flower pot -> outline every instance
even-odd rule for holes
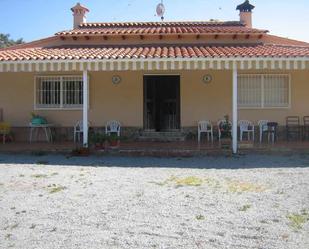
[[[111,148],[118,148],[120,145],[120,141],[118,140],[111,140],[109,143]]]
[[[220,143],[221,149],[227,150],[231,149],[231,145],[232,141],[231,138],[221,138]]]
[[[105,145],[101,143],[96,143],[95,145],[95,149],[98,150],[104,150],[105,149]]]
[[[88,148],[81,148],[73,150],[71,154],[73,155],[71,156],[89,156],[90,154],[90,152]]]

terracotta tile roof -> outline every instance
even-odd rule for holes
[[[309,43],[292,39],[291,39],[268,34],[264,36],[264,41],[266,44],[281,45],[298,46],[308,46],[309,48]]]
[[[251,57],[305,57],[309,57],[309,47],[282,46],[276,45],[252,45],[248,46],[242,45],[237,46],[233,45],[212,46],[194,45],[173,46],[167,45],[168,46],[161,45],[159,46],[144,46],[94,47],[78,47],[36,48],[32,48],[9,50],[0,51],[0,61],[17,61],[40,60],[71,60],[94,59],[123,59],[146,58],[193,58],[197,57],[202,58],[216,58]]]
[[[68,36],[75,35],[136,35],[159,34],[214,34],[223,33],[242,34],[255,33],[259,34],[269,32],[266,30],[262,30],[249,28],[245,27],[242,23],[238,22],[134,22],[130,23],[87,23],[81,24],[79,28],[67,31],[59,32],[55,34],[63,36],[68,35]]]

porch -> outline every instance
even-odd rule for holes
[[[230,155],[232,151],[230,150],[222,149],[220,144],[217,140],[213,143],[203,141],[199,144],[194,140],[187,140],[189,141],[165,142],[135,141],[121,141],[117,148],[113,148],[108,146],[104,149],[96,149],[92,146],[90,146],[90,153],[96,155],[106,155],[110,154],[121,155],[134,156],[183,157],[214,155]],[[70,155],[73,150],[82,146],[83,145],[71,142],[53,142],[55,143],[37,142],[32,143],[26,142],[10,142],[12,143],[0,144],[0,153],[30,153],[39,156],[45,154],[65,154]],[[265,142],[261,143],[258,142],[250,144],[244,143],[245,144],[239,143],[239,154],[257,153],[273,154],[292,153],[309,153],[309,141],[279,141],[274,144]]]

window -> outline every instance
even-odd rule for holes
[[[264,75],[245,75],[238,75],[238,106],[241,108],[285,108],[289,107],[290,101],[290,80],[289,75],[270,74]]]
[[[70,109],[81,108],[83,104],[83,81],[82,76],[37,76],[36,79],[36,103],[35,101],[36,108],[43,109]]]

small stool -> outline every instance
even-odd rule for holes
[[[276,122],[268,122],[267,125],[267,131],[265,131],[268,135],[268,142],[270,142],[270,137],[272,137],[271,141],[272,141],[273,144],[277,139],[277,131],[278,123]]]

